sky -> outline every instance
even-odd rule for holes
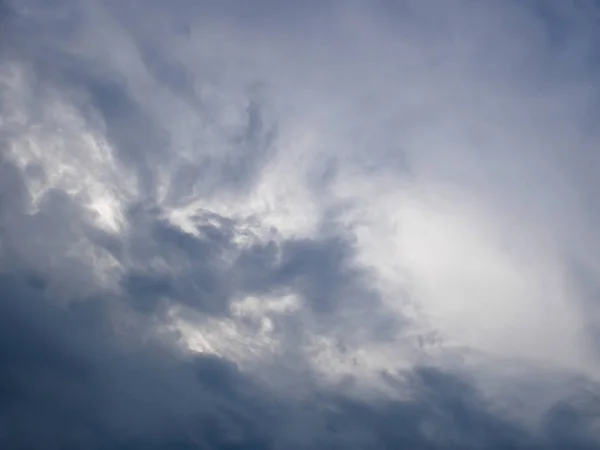
[[[504,449],[600,449],[600,130],[600,4],[592,0],[309,0],[301,2],[268,0],[0,0],[0,448],[31,450]]]

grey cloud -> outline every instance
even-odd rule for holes
[[[3,272],[29,273],[34,283],[60,290],[65,293],[64,303],[70,301],[69,296],[81,295],[103,289],[97,284],[93,263],[94,258],[110,255],[118,261],[124,261],[126,246],[124,242],[112,234],[98,228],[91,222],[84,209],[75,198],[58,188],[48,190],[35,206],[35,211],[31,212],[33,205],[27,184],[31,179],[31,175],[26,169],[23,173],[12,163],[0,157],[0,174],[3,184],[0,205],[0,266]],[[79,250],[70,254],[68,250],[78,246]]]
[[[266,124],[263,115],[264,105],[259,93],[249,92],[248,104],[245,110],[245,123],[241,125],[240,129],[232,133],[225,143],[216,145],[223,145],[223,156],[206,156],[198,162],[183,161],[175,170],[169,186],[167,201],[174,201],[194,195],[210,195],[216,192],[228,191],[238,195],[243,195],[245,191],[251,188],[257,180],[265,164],[276,152],[276,125]],[[209,124],[214,123],[215,118],[207,116],[205,120]],[[208,143],[199,145],[212,145]]]
[[[340,391],[314,388],[314,396],[301,401],[271,391],[237,369],[234,364],[218,357],[186,355],[172,349],[169,341],[153,333],[144,319],[133,330],[120,329],[119,321],[146,315],[148,310],[121,308],[129,302],[146,302],[165,291],[192,294],[194,290],[177,279],[166,281],[150,274],[141,279],[130,274],[126,279],[126,297],[110,299],[114,294],[98,294],[90,298],[75,299],[67,306],[46,290],[44,279],[25,276],[17,270],[1,276],[0,375],[1,379],[0,442],[7,447],[48,448],[223,448],[396,448],[403,445],[413,448],[594,448],[592,440],[587,441],[589,405],[581,411],[569,404],[558,405],[547,414],[547,431],[538,436],[528,433],[518,425],[496,417],[469,383],[434,369],[418,369],[403,381],[387,374],[388,383],[411,393],[411,400],[363,401],[347,397]],[[339,244],[292,243],[281,269],[264,264],[277,280],[278,269],[291,275],[276,284],[293,290],[295,276],[309,284],[308,293],[316,289],[336,296],[311,269],[311,263],[320,259],[331,265],[322,273],[344,273]],[[187,261],[206,260],[207,250],[232,244],[218,234],[213,241],[203,242],[164,227],[155,237],[165,255],[170,247]],[[138,338],[150,331],[149,342]],[[207,285],[200,277],[199,286]]]
[[[368,176],[405,177],[409,165],[433,167],[425,176],[457,177],[499,204],[536,205],[552,218],[569,197],[559,185],[558,206],[543,209],[552,175],[531,169],[539,159],[517,156],[495,141],[483,152],[426,148],[422,159],[405,150],[412,136],[433,123],[411,119],[406,142],[397,142],[394,112],[375,113],[376,108],[399,101],[423,74],[416,70],[397,91],[371,95],[372,86],[388,79],[378,71],[385,69],[394,78],[411,69],[411,61],[386,67],[368,64],[395,48],[388,43],[400,38],[425,41],[426,58],[434,60],[423,84],[436,96],[455,87],[457,74],[476,72],[484,79],[497,69],[509,80],[525,75],[511,94],[518,93],[551,64],[521,60],[524,53],[498,46],[509,53],[484,58],[470,47],[453,53],[445,32],[452,32],[459,48],[470,35],[455,30],[517,6],[466,8],[464,16],[437,2],[378,2],[364,14],[381,15],[382,40],[368,38],[374,31],[358,19],[362,7],[334,2],[200,2],[28,1],[0,3],[0,68],[21,63],[36,93],[58,92],[83,122],[112,148],[119,183],[133,173],[138,193],[121,197],[125,226],[115,233],[96,226],[78,196],[59,186],[51,187],[34,203],[32,187],[57,177],[35,162],[21,168],[12,157],[0,155],[0,446],[18,449],[366,449],[370,448],[453,449],[588,449],[599,448],[596,418],[600,404],[594,385],[585,396],[554,401],[535,430],[498,409],[474,381],[447,367],[416,363],[404,372],[375,371],[388,395],[356,397],[357,374],[346,376],[342,382],[324,383],[310,361],[309,344],[315,335],[337,340],[340,348],[392,343],[416,324],[390,308],[371,268],[359,265],[359,244],[340,216],[360,202],[341,198],[331,204],[346,155]],[[307,191],[318,199],[317,229],[310,237],[272,232],[272,239],[252,235],[256,219],[198,208],[192,219],[195,236],[167,220],[169,208],[187,205],[194,199],[210,199],[219,206],[232,196],[244,203],[267,169],[308,134],[303,119],[321,124],[319,132],[346,135],[339,141],[325,141],[314,161],[305,162],[302,142],[292,170],[309,170]],[[168,308],[181,305],[199,331],[209,330],[210,320],[236,320],[231,307],[241,298],[293,294],[301,299],[300,311],[272,318],[273,335],[284,348],[273,360],[252,363],[275,377],[289,362],[301,382],[282,391],[269,384],[270,377],[243,368],[233,357],[192,353],[176,330],[166,330]],[[596,311],[597,287],[586,260],[574,278],[586,297],[585,312]],[[555,8],[544,15],[557,14],[550,47],[560,48],[568,32],[563,13]],[[586,174],[578,185],[593,193],[593,168],[576,159],[567,169]],[[15,135],[24,132],[0,121],[0,150],[8,155]],[[475,97],[486,90],[474,85],[465,122],[485,113]],[[329,152],[328,145],[355,145],[374,148],[358,155]],[[427,144],[459,145],[434,126]],[[9,85],[1,85],[0,112],[8,116],[11,109]],[[292,143],[280,139],[290,118],[299,117]],[[422,116],[451,114],[458,98]],[[23,115],[35,116],[47,97],[40,95]],[[569,216],[560,222],[568,230],[589,229]],[[201,127],[197,141],[172,131]],[[284,185],[292,171],[275,180],[272,191],[296,188]],[[346,43],[337,27],[349,23],[353,38]],[[558,60],[586,60],[569,52],[570,43]],[[499,18],[482,36],[497,38]],[[194,47],[203,44],[208,54],[194,61]],[[357,106],[345,97],[365,87]],[[229,66],[221,61],[238,52],[243,55]],[[306,95],[310,83],[326,89]],[[544,79],[563,87],[560,75]],[[589,314],[590,329],[597,332],[597,320]],[[248,60],[268,68],[262,75]],[[194,41],[194,33],[214,41]],[[573,391],[588,381],[575,380]],[[239,243],[244,232],[252,243]],[[185,117],[191,123],[176,128]]]
[[[222,130],[223,136],[215,140],[192,142],[196,155],[204,155],[194,160],[177,155],[177,144],[151,108],[147,112],[135,97],[131,87],[137,82],[135,71],[122,72],[106,63],[82,54],[70,45],[69,39],[77,39],[85,23],[86,9],[81,5],[77,7],[67,1],[51,15],[42,5],[31,2],[31,12],[26,8],[12,21],[19,25],[13,35],[26,40],[21,44],[17,38],[11,57],[17,60],[27,59],[34,69],[40,89],[58,89],[74,104],[90,126],[104,128],[106,141],[113,146],[124,168],[135,173],[139,192],[149,201],[157,201],[159,196],[157,190],[163,181],[161,170],[168,169],[166,202],[177,202],[195,195],[211,195],[229,190],[240,195],[253,184],[269,157],[276,152],[276,123],[265,117],[266,104],[259,83],[251,83],[243,89],[246,96],[245,119],[235,129]],[[133,57],[139,57],[147,74],[154,78],[159,88],[183,88],[184,84],[177,82],[178,75],[167,49],[159,52],[148,53],[160,48],[159,44],[153,45],[147,40],[138,42],[133,39]],[[180,100],[190,104],[197,117],[197,126],[202,128],[221,127],[220,119],[202,97],[203,86],[201,82],[197,87],[187,85],[185,94]],[[60,24],[62,19],[75,21],[72,27]],[[48,47],[34,46],[32,42],[46,43]],[[57,36],[57,30],[64,32],[65,36]],[[31,25],[37,20],[41,21],[40,26]]]
[[[548,413],[547,430],[541,436],[533,436],[516,425],[496,417],[468,383],[433,369],[419,369],[410,375],[407,384],[412,400],[364,401],[354,400],[336,392],[315,392],[316,396],[299,402],[271,393],[243,374],[232,364],[216,357],[175,355],[163,349],[133,342],[133,336],[115,336],[107,303],[101,299],[83,299],[67,309],[56,309],[43,293],[31,287],[17,274],[3,276],[0,282],[2,292],[1,373],[0,443],[9,448],[212,448],[216,449],[325,448],[440,448],[595,448],[592,441],[586,441],[585,414],[568,404],[560,405]]]
[[[229,362],[215,357],[191,357],[171,352],[156,335],[157,348],[139,342],[140,328],[122,334],[113,314],[148,314],[144,309],[129,313],[116,305],[122,302],[147,302],[165,291],[191,296],[197,291],[176,278],[167,281],[151,274],[139,279],[132,275],[125,278],[127,297],[111,300],[109,293],[91,298],[73,299],[69,307],[46,290],[44,278],[25,276],[18,269],[0,279],[2,317],[0,353],[2,386],[0,439],[6,447],[53,448],[178,448],[394,448],[401,444],[413,448],[536,448],[552,448],[553,442],[581,449],[586,416],[565,404],[548,418],[550,425],[557,421],[562,428],[551,425],[551,441],[529,435],[519,427],[494,417],[479,400],[470,386],[452,376],[425,368],[412,374],[413,400],[406,402],[392,401],[368,403],[347,398],[339,392],[325,392],[298,403],[260,387]],[[236,267],[237,271],[259,270],[263,275],[251,271],[246,280],[266,280],[253,290],[274,284],[276,288],[299,289],[308,295],[321,292],[329,299],[341,295],[333,290],[355,285],[360,289],[359,277],[351,273],[344,279],[346,244],[336,240],[322,242],[290,242],[279,249],[273,244],[254,249]],[[139,240],[144,224],[153,231],[142,240],[158,245],[157,254],[171,258],[172,264],[198,262],[200,270],[217,270],[213,253],[233,246],[227,220],[221,222],[222,229],[209,228],[210,240],[195,239],[157,221],[151,210],[136,221]],[[78,215],[65,212],[59,195],[41,214],[54,214],[76,224]],[[204,289],[208,284],[193,271],[190,279]],[[330,273],[334,277],[329,285],[325,274]],[[285,254],[277,265],[277,252]]]
[[[234,242],[237,234],[233,221],[207,212],[206,217],[217,224],[198,224],[199,237],[195,237],[156,217],[151,211],[145,213],[134,213],[139,219],[132,221],[134,232],[130,242],[129,253],[131,268],[122,283],[135,301],[153,302],[162,297],[177,299],[194,308],[207,313],[224,314],[228,312],[230,302],[242,295],[288,292],[300,294],[317,315],[332,314],[341,307],[370,308],[372,312],[378,305],[377,293],[368,287],[369,273],[353,264],[354,247],[343,235],[314,239],[285,239],[280,242],[270,241],[256,243],[244,248]],[[160,273],[145,263],[157,260],[164,261],[164,272]]]

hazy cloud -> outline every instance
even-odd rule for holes
[[[599,327],[597,210],[598,8],[595,2],[496,2],[440,1],[358,2],[190,1],[0,1],[0,443],[4,448],[175,449],[495,448],[600,449]]]

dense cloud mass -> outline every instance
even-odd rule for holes
[[[116,449],[245,449],[600,449],[600,178],[600,65],[600,6],[594,1],[516,1],[416,0],[382,1],[0,0],[0,448],[19,450]]]

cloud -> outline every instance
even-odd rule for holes
[[[592,2],[505,2],[496,4],[428,2],[305,2],[294,6],[277,2],[147,2],[25,0],[0,3],[0,441],[6,448],[213,448],[217,449],[386,448],[599,448],[599,393],[596,207],[597,26],[597,8]]]
[[[2,440],[4,445],[58,448],[67,445],[90,448],[165,448],[180,445],[184,448],[304,448],[312,445],[316,448],[364,448],[373,445],[413,445],[416,449],[433,445],[442,448],[462,447],[509,448],[516,445],[543,445],[518,427],[494,417],[467,383],[432,369],[418,369],[408,379],[411,400],[383,400],[368,402],[349,398],[340,392],[318,392],[300,401],[270,392],[243,373],[232,363],[214,356],[177,355],[164,348],[135,344],[136,334],[117,336],[108,316],[106,301],[89,299],[64,310],[52,307],[44,292],[15,275],[2,278],[2,295],[14,301],[2,303],[5,322],[1,335],[3,360],[2,383]],[[558,430],[561,441],[571,444],[582,439],[579,413],[565,408],[548,419],[559,420],[563,430]],[[561,422],[559,414],[568,414],[572,419]],[[401,384],[390,377],[389,383]]]

